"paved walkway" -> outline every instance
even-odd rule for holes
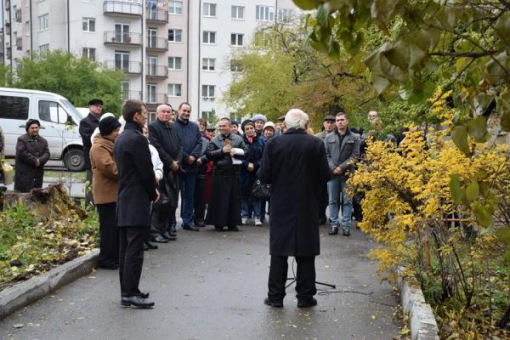
[[[369,261],[365,255],[375,245],[358,230],[353,231],[352,237],[328,236],[326,226],[321,227],[322,255],[316,259],[317,281],[336,284],[336,290],[319,285],[318,306],[307,309],[297,309],[294,286],[288,287],[283,309],[275,309],[262,304],[267,292],[267,281],[269,261],[268,248],[268,227],[243,226],[241,232],[216,232],[210,226],[198,232],[178,230],[178,241],[161,245],[159,250],[146,252],[141,288],[150,292],[157,305],[151,310],[124,309],[120,306],[118,271],[100,270],[82,278],[24,309],[0,321],[0,339],[208,339],[391,339],[399,333],[393,315],[396,299],[389,284],[381,284],[375,273],[376,263]]]

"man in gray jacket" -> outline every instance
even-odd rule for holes
[[[339,215],[339,207],[340,195],[342,195],[342,219],[341,223],[343,230],[343,236],[350,236],[351,221],[352,213],[352,203],[346,192],[346,183],[349,173],[354,170],[354,162],[359,158],[360,142],[359,135],[351,132],[348,126],[349,121],[346,113],[341,112],[336,115],[335,122],[336,128],[333,133],[329,134],[324,140],[328,162],[330,168],[334,177],[328,182],[329,210],[331,225],[329,235],[334,235],[338,234],[338,228],[340,224]]]

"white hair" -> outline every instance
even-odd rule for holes
[[[302,129],[306,129],[306,125],[308,122],[309,118],[307,114],[303,111],[299,109],[291,109],[286,113],[285,118],[285,125],[287,129],[293,128]]]

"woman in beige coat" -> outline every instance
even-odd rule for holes
[[[99,126],[100,133],[94,137],[94,142],[91,148],[90,153],[91,166],[93,175],[92,187],[93,195],[93,200],[99,214],[100,232],[100,251],[98,263],[98,268],[113,269],[118,269],[119,265],[119,238],[118,229],[116,223],[116,208],[118,185],[118,170],[113,155],[113,146],[116,139],[119,134],[121,123],[114,117],[108,117],[100,121]]]

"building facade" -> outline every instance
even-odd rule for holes
[[[207,117],[214,111],[217,115],[232,115],[231,109],[222,105],[221,96],[232,80],[232,74],[240,71],[239,65],[231,57],[235,51],[251,43],[255,29],[297,16],[301,13],[291,0],[113,0],[4,0],[3,8],[4,28],[3,44],[5,64],[15,69],[17,59],[27,56],[32,52],[43,53],[50,50],[60,49],[98,61],[107,67],[123,70],[127,78],[121,83],[123,99],[140,99],[147,103],[150,113],[161,103],[170,103],[175,109],[182,102],[189,102],[192,107],[192,118]]]

